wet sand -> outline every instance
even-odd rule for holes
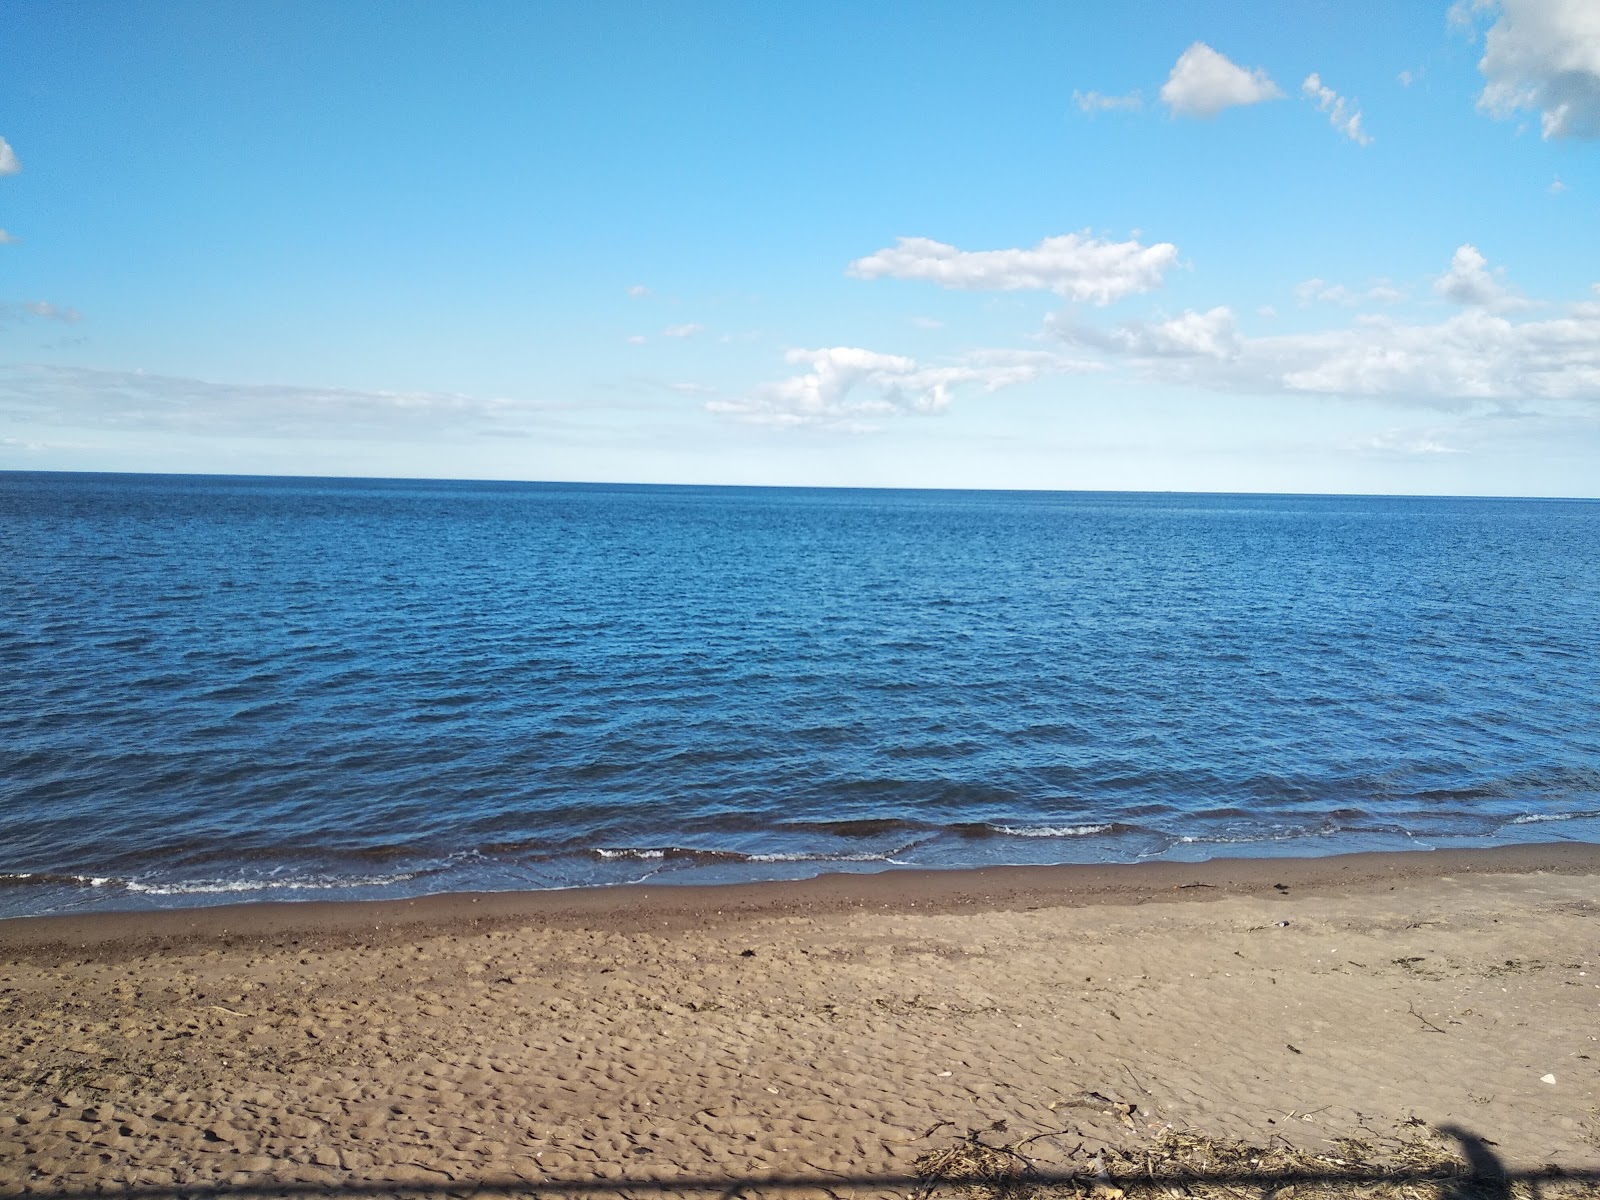
[[[468,1190],[481,1181],[650,1181],[898,1174],[949,1131],[1005,1121],[1011,1137],[1066,1130],[1031,1147],[1043,1167],[1085,1139],[1128,1143],[1168,1126],[1264,1143],[1278,1135],[1304,1147],[1351,1135],[1380,1143],[1424,1126],[1461,1126],[1487,1139],[1510,1166],[1600,1167],[1600,847],[1564,844],[1492,850],[1218,862],[832,876],[800,883],[455,896],[377,903],[267,905],[0,921],[0,1192],[386,1183]]]

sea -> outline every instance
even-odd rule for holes
[[[439,892],[769,880],[850,871],[1299,855],[1600,839],[1600,501],[1333,496],[757,488],[0,472],[0,915],[185,907],[242,901],[404,897]]]

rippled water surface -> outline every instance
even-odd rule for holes
[[[603,883],[764,878],[900,865],[1100,861],[1600,837],[1600,502],[645,487],[3,473],[0,487],[0,913]]]

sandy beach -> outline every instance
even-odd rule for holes
[[[1166,1129],[1319,1149],[1353,1137],[1381,1147],[1426,1129],[1461,1128],[1512,1169],[1595,1170],[1600,1150],[1600,848],[1565,844],[1493,850],[1111,867],[893,873],[721,888],[644,888],[24,919],[0,923],[0,1192],[194,1193],[215,1188],[427,1187],[468,1194],[485,1186],[652,1191],[676,1181],[835,1180],[834,1194],[905,1193],[884,1183],[950,1135],[1003,1123],[1043,1168],[1068,1170],[1083,1146],[1138,1144]]]

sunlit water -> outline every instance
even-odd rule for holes
[[[840,869],[1285,854],[1600,837],[1600,502],[644,487],[0,473],[0,914],[259,899],[373,897],[438,891],[787,877]]]

